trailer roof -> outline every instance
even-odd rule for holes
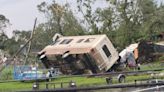
[[[43,52],[45,52],[46,55],[61,54],[66,53],[64,52],[69,51],[70,54],[74,54],[87,53],[91,51],[92,49],[93,48],[101,41],[106,37],[108,36],[105,35],[87,35],[83,36],[65,36],[61,37],[55,42],[51,45],[45,47],[40,53]]]

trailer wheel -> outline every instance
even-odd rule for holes
[[[125,83],[126,76],[122,74],[119,74],[118,77],[118,82],[121,83]]]

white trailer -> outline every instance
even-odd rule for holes
[[[46,68],[55,67],[60,67],[61,71],[61,72],[71,74],[69,73],[74,74],[85,73],[85,70],[91,70],[92,73],[99,73],[104,72],[109,70],[118,59],[119,57],[118,53],[111,42],[106,35],[86,35],[84,36],[58,36],[60,37],[55,36],[54,41],[55,41],[53,44],[46,46],[43,50],[38,53],[38,55],[42,62],[45,66]]]

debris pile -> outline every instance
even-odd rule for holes
[[[138,56],[139,56],[138,61],[139,62],[141,63],[148,62],[156,61],[159,57],[163,56],[164,52],[164,45],[160,44],[162,45],[152,43],[152,42],[145,41],[141,41],[139,44],[138,49],[138,53],[139,51]]]

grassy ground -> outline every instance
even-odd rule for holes
[[[142,70],[146,70],[155,69],[164,68],[164,62],[153,62],[151,63],[143,64],[141,67]]]
[[[14,92],[18,90],[28,90],[32,88],[32,83],[28,83],[14,82],[10,82],[6,83],[0,83],[0,92]]]
[[[84,77],[70,77],[68,78],[58,78],[51,81],[54,82],[66,82],[75,81],[78,87],[91,86],[102,85],[106,84],[106,82],[105,77],[90,77],[92,78]],[[19,90],[31,90],[32,88],[33,82],[10,82],[6,83],[0,83],[0,92],[13,92]],[[154,62],[154,63],[142,65],[141,68],[141,70],[147,70],[152,69],[163,68],[164,64],[164,63],[158,62]],[[134,82],[134,80],[142,79],[151,78],[151,76],[149,75],[143,74],[145,75],[131,76],[127,76],[126,81],[127,82]],[[13,68],[7,68],[7,70],[3,71],[3,75],[0,79],[3,80],[12,79],[11,74],[12,74],[12,70],[11,69]],[[40,83],[40,88],[43,89],[45,88],[45,81],[41,82]],[[114,78],[113,83],[118,83],[118,82],[115,77],[115,80]],[[64,87],[68,86],[68,84],[63,86],[66,86]],[[57,85],[58,88],[61,85]],[[164,72],[163,70],[162,72]],[[8,75],[5,75],[6,74]]]
[[[93,77],[95,78],[80,77],[73,77],[69,78],[60,78],[52,80],[52,82],[59,82],[57,83],[62,82],[68,82],[72,81],[72,80],[76,82],[77,85],[81,87],[84,86],[99,85],[104,84],[106,83],[104,78],[100,78],[100,77],[97,78]],[[32,86],[33,82],[9,82],[7,83],[0,83],[0,91],[3,92],[8,91],[8,92],[19,90],[28,90],[32,89]],[[45,82],[40,82],[40,88],[45,89]],[[63,85],[66,86],[68,86],[68,84]],[[57,85],[58,88],[60,85]]]
[[[55,83],[64,82],[68,82],[72,81],[76,82],[77,86],[79,87],[94,86],[98,85],[102,85],[106,84],[106,82],[105,77],[93,77],[89,78],[85,77],[71,77],[69,78],[58,78],[51,81],[53,82],[57,82]],[[32,88],[33,82],[10,82],[6,83],[0,83],[0,92],[13,92],[19,90],[31,90]],[[138,76],[127,76],[126,81],[127,82],[133,82],[134,84],[134,80],[149,78],[151,78],[150,75],[142,75]],[[39,83],[40,85],[40,89],[45,89],[45,81]],[[118,83],[118,80],[117,82],[116,77],[113,81],[113,83]],[[68,87],[68,84],[65,84],[64,87]],[[56,85],[56,87],[60,87],[60,85]],[[53,88],[53,86],[49,87],[52,88]]]

